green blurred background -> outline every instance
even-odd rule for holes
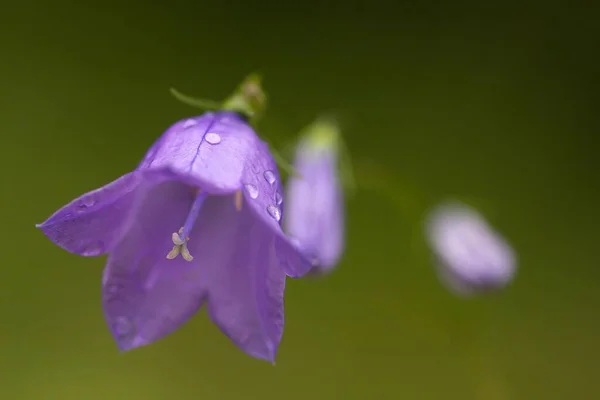
[[[599,239],[597,136],[598,65],[599,9],[591,2],[437,2],[303,2],[299,3],[170,1],[77,2],[26,0],[1,5],[0,16],[1,245],[4,256],[0,285],[0,400],[311,399],[600,399],[599,265],[594,251]],[[104,323],[100,302],[100,280],[104,258],[86,259],[69,254],[54,245],[33,227],[76,196],[107,183],[133,168],[156,137],[174,121],[199,112],[173,100],[167,90],[172,85],[187,93],[219,99],[227,95],[248,72],[262,70],[272,103],[260,130],[282,146],[321,111],[337,110],[344,119],[346,139],[354,155],[362,189],[349,204],[348,250],[337,272],[326,279],[289,281],[286,299],[286,329],[276,366],[247,357],[218,332],[203,312],[173,335],[149,347],[120,355]],[[519,255],[520,271],[514,284],[498,295],[468,301],[451,296],[438,282],[427,258],[412,251],[418,210],[395,206],[422,195],[414,188],[421,187],[435,201],[451,195],[479,199],[492,223],[513,243]],[[391,178],[385,187],[359,160],[374,162]]]

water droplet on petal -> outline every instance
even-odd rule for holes
[[[198,123],[193,119],[187,119],[183,124],[183,128],[188,128],[196,125]]]
[[[268,213],[277,221],[279,222],[281,218],[281,212],[279,208],[275,205],[269,205],[267,208]]]
[[[119,286],[116,284],[109,284],[106,288],[106,294],[109,296],[115,296],[118,292],[119,290]]]
[[[246,183],[245,188],[249,195],[252,199],[256,199],[258,197],[259,191],[257,187],[255,185],[251,184],[247,184]]]
[[[217,133],[210,132],[205,135],[205,140],[209,143],[215,145],[220,143],[221,142],[221,138],[219,134]]]
[[[117,317],[115,321],[114,326],[115,334],[122,338],[130,336],[134,334],[135,327],[132,321],[125,317]]]
[[[278,192],[276,192],[275,195],[275,201],[277,205],[281,205],[281,204],[283,201],[283,196]]]
[[[264,172],[264,177],[266,181],[270,184],[274,184],[276,180],[275,174],[270,170],[268,170]]]
[[[110,303],[121,300],[119,295],[121,291],[121,287],[118,285],[113,283],[106,286],[105,287],[103,295],[103,300],[108,303]]]
[[[84,212],[95,204],[95,200],[91,195],[80,200],[79,204],[76,205],[76,211],[80,212]]]
[[[104,244],[102,241],[98,241],[91,244],[87,247],[81,252],[81,255],[86,256],[98,256],[104,253],[105,251]]]

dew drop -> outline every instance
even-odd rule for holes
[[[89,208],[95,205],[95,200],[90,196],[89,196],[82,199],[81,200],[76,206],[76,211],[80,212],[84,212],[85,211]]]
[[[103,254],[105,250],[103,241],[98,241],[93,243],[92,243],[85,248],[82,252],[81,255],[86,256],[98,256]]]
[[[259,191],[257,187],[255,185],[251,184],[247,184],[246,183],[245,188],[249,195],[252,199],[256,199],[258,197]]]
[[[189,119],[185,121],[182,126],[184,127],[182,128],[188,128],[196,125],[198,123],[193,119]]]
[[[117,317],[114,324],[114,328],[116,335],[122,338],[130,336],[134,333],[134,326],[133,322],[129,319],[121,316],[122,317]]]
[[[105,285],[103,300],[108,303],[113,303],[111,302],[119,301],[119,298],[120,286],[116,284],[110,284],[106,286]]]
[[[119,290],[119,286],[116,284],[109,284],[106,288],[106,294],[111,297],[116,295],[117,294]]]
[[[215,145],[220,143],[221,142],[221,138],[219,134],[217,133],[210,132],[205,135],[205,140],[209,143]]]
[[[274,184],[276,180],[275,174],[270,170],[268,170],[264,172],[264,177],[266,181],[270,184]]]
[[[279,222],[281,218],[281,212],[279,208],[275,205],[269,205],[267,208],[268,213],[277,221]]]
[[[277,205],[281,205],[283,201],[283,196],[278,192],[276,192],[275,195],[275,201]]]

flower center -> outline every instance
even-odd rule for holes
[[[196,220],[197,220],[200,210],[208,194],[202,193],[199,189],[186,219],[183,227],[181,227],[179,231],[172,234],[173,248],[167,255],[167,259],[175,259],[180,253],[184,259],[189,262],[193,260],[193,257],[190,253],[187,247],[187,243],[190,239],[189,236]]]
[[[191,232],[200,212],[202,206],[208,195],[198,190],[196,190],[195,199],[185,221],[184,226],[179,229],[179,231],[172,234],[172,241],[174,245],[172,249],[166,256],[167,259],[175,259],[180,253],[186,261],[191,262],[194,257],[190,254],[187,243],[190,239],[189,235]],[[237,191],[234,195],[234,204],[237,211],[241,211],[242,207],[243,197],[242,191]]]

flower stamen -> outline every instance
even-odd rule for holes
[[[190,234],[198,216],[203,203],[206,198],[206,194],[201,194],[201,190],[198,190],[194,202],[186,219],[183,227],[180,228],[179,231],[172,234],[172,241],[174,245],[171,251],[166,256],[167,259],[175,259],[180,253],[187,262],[192,261],[194,257],[190,254],[187,243],[190,239],[189,234]]]
[[[240,190],[234,193],[234,204],[237,211],[241,211],[242,207],[243,197],[242,191]]]

